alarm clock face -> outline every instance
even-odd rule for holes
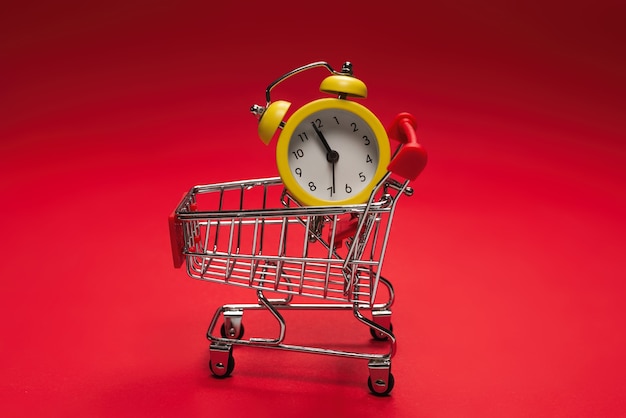
[[[359,104],[339,99],[322,99],[301,108],[291,117],[280,138],[277,148],[277,159],[281,176],[287,188],[300,203],[307,205],[342,204],[363,203],[368,199],[372,190],[385,172],[389,159],[389,145],[386,132],[376,117],[368,110]]]

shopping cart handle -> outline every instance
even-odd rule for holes
[[[417,141],[417,137],[416,132],[417,126],[415,118],[409,113],[404,112],[397,115],[387,131],[389,138],[397,140],[402,143],[399,150],[388,166],[388,171],[398,175],[406,179],[415,180],[424,168],[427,162],[427,152]]]

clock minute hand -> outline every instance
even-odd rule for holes
[[[315,122],[311,122],[313,128],[320,139],[323,145],[327,152],[327,161],[332,164],[332,187],[331,196],[335,191],[335,163],[339,160],[339,155],[336,151],[331,149],[328,143],[320,129],[315,125]]]
[[[323,145],[327,152],[327,161],[333,164],[337,162],[339,158],[339,154],[335,151],[331,149],[328,143],[323,134],[315,124],[315,122],[311,122],[313,128],[320,139]]]
[[[335,162],[332,162],[332,193],[335,193]],[[335,153],[337,152],[335,151],[334,151]],[[338,158],[338,155],[337,156]],[[331,195],[332,197],[332,194]]]

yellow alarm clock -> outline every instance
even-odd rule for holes
[[[266,91],[266,106],[252,105],[251,112],[259,117],[258,133],[264,143],[269,144],[278,129],[282,128],[276,147],[276,161],[279,174],[286,188],[295,200],[303,205],[310,206],[357,204],[367,201],[378,182],[386,173],[390,158],[390,146],[386,130],[376,116],[364,106],[347,98],[352,97],[366,98],[367,89],[364,83],[353,76],[352,65],[348,62],[343,64],[341,71],[334,71],[327,62],[316,62],[292,70],[269,85]],[[322,98],[308,103],[299,108],[285,122],[284,120],[291,103],[281,100],[272,103],[270,95],[272,88],[294,74],[317,67],[325,67],[332,73],[321,82],[320,91],[338,96],[333,98]]]

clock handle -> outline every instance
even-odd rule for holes
[[[397,115],[387,130],[388,137],[402,143],[393,157],[387,170],[406,179],[415,180],[424,168],[427,162],[427,151],[418,143],[416,134],[417,124],[415,118],[409,113],[404,112]]]

